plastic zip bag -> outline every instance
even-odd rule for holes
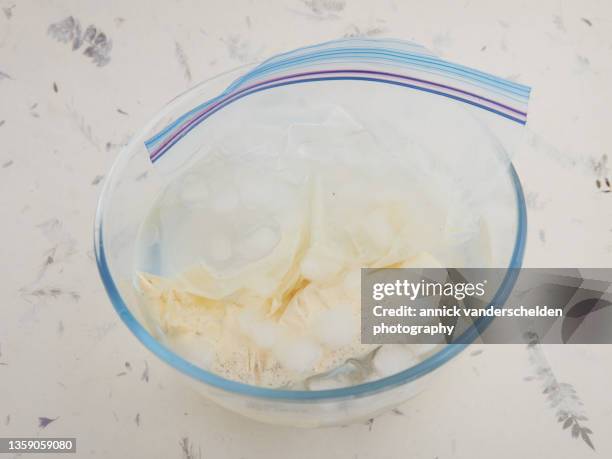
[[[212,115],[235,101],[257,92],[281,86],[309,82],[339,80],[358,80],[392,84],[446,98],[480,109],[488,114],[482,117],[490,128],[507,140],[508,124],[499,122],[505,120],[523,126],[527,119],[527,108],[530,91],[529,87],[476,70],[441,59],[420,45],[399,40],[354,38],[333,41],[300,49],[275,56],[263,62],[228,86],[220,95],[199,105],[175,120],[165,128],[145,142],[152,162],[156,162],[187,134]]]
[[[347,163],[359,163],[374,171],[379,163],[395,162],[403,180],[414,183],[414,190],[404,198],[408,206],[422,198],[429,201],[412,206],[415,221],[434,218],[426,209],[443,207],[444,241],[432,252],[449,265],[482,266],[478,261],[484,252],[499,252],[488,256],[493,266],[503,266],[512,248],[515,213],[510,208],[515,205],[508,183],[511,153],[526,124],[529,87],[441,59],[420,45],[397,40],[356,38],[339,40],[303,48],[270,58],[234,80],[219,94],[178,117],[145,142],[152,163],[166,181],[179,176],[201,159],[222,155],[243,164],[259,160],[274,161],[275,156],[290,156],[298,176],[302,166],[300,158],[316,161],[324,167],[330,156]],[[459,259],[449,255],[458,251],[474,255]],[[289,178],[292,172],[285,161],[283,172]]]
[[[450,266],[514,266],[522,257],[515,257],[521,204],[508,152],[527,120],[528,87],[442,60],[419,45],[395,40],[348,39],[307,47],[268,59],[232,82],[218,95],[181,115],[145,143],[162,189],[141,239],[144,254],[152,247],[156,262],[141,264],[141,271],[151,273],[140,286],[151,293],[152,310],[165,292],[157,287],[171,281],[170,290],[186,293],[175,312],[165,317],[168,330],[188,330],[196,336],[211,336],[215,317],[204,317],[202,309],[218,310],[228,300],[234,317],[225,325],[233,332],[220,335],[216,351],[226,349],[230,361],[238,343],[233,327],[237,323],[257,346],[274,346],[277,360],[290,370],[280,381],[295,383],[310,374],[347,380],[342,363],[367,354],[348,327],[344,342],[334,342],[343,324],[350,324],[359,305],[359,268]],[[382,376],[415,364],[412,352],[391,356],[373,351],[364,360]],[[254,377],[247,359],[238,359],[235,370],[241,379]],[[262,376],[264,385],[279,385],[279,371],[267,371]],[[279,345],[258,340],[270,337],[278,324]]]

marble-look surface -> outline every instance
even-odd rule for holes
[[[95,206],[102,182],[122,144],[169,99],[197,82],[228,69],[288,49],[341,36],[364,35],[412,39],[453,60],[533,86],[527,145],[514,158],[528,197],[530,224],[526,266],[607,266],[612,256],[612,195],[605,180],[609,173],[606,157],[612,146],[611,111],[612,99],[612,2],[547,0],[511,2],[471,1],[450,2],[313,0],[138,1],[0,0],[0,200],[2,212],[0,255],[0,436],[77,436],[79,457],[227,458],[321,457],[458,458],[612,458],[611,421],[612,346],[548,346],[532,362],[524,345],[473,348],[416,400],[365,425],[308,431],[257,424],[209,404],[184,387],[173,372],[141,346],[116,316],[99,281],[92,250],[92,229]],[[533,378],[538,367],[551,368],[557,381],[571,384],[580,398],[595,451],[562,427],[542,392],[544,382]],[[80,27],[85,40],[71,40],[70,29]]]

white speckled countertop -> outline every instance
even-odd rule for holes
[[[606,193],[607,156],[612,147],[612,3],[605,1],[404,1],[286,0],[164,1],[0,0],[0,200],[2,212],[0,255],[0,436],[77,436],[79,457],[211,458],[339,457],[362,458],[565,458],[612,457],[610,426],[612,422],[612,346],[547,346],[541,356],[559,381],[572,385],[578,395],[596,451],[561,427],[548,403],[524,345],[473,347],[422,395],[395,411],[364,425],[313,430],[274,427],[252,422],[207,403],[182,385],[174,373],[138,343],[115,314],[99,280],[92,251],[93,216],[100,186],[121,145],[168,100],[197,82],[244,63],[307,44],[350,35],[392,36],[421,42],[447,58],[533,86],[527,144],[514,158],[529,204],[529,238],[526,266],[608,266],[612,257],[612,194]],[[78,26],[84,39],[73,39]]]

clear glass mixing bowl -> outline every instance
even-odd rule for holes
[[[490,266],[516,268],[521,267],[526,235],[526,208],[519,178],[500,145],[493,136],[455,101],[422,93],[409,86],[390,85],[375,79],[353,79],[335,75],[320,75],[297,84],[270,85],[236,99],[201,123],[160,160],[152,164],[144,142],[204,101],[214,99],[247,70],[243,67],[201,83],[173,100],[142,129],[120,153],[107,178],[99,201],[95,224],[95,250],[99,272],[111,302],[124,323],[151,352],[186,378],[197,390],[224,407],[252,418],[266,422],[310,427],[351,423],[369,418],[409,399],[420,391],[428,379],[465,348],[466,344],[447,345],[415,365],[389,377],[346,388],[315,391],[300,391],[264,388],[225,379],[186,360],[162,343],[147,327],[139,308],[133,284],[137,239],[140,226],[160,192],[204,150],[202,146],[216,143],[220,132],[226,135],[240,137],[252,120],[260,119],[271,106],[290,106],[294,114],[306,97],[309,101],[319,98],[321,103],[347,105],[352,113],[366,113],[370,120],[406,116],[404,138],[417,137],[425,154],[415,155],[414,170],[435,177],[439,194],[459,206],[459,216],[478,215],[487,225]],[[493,303],[499,303],[511,291],[517,270],[510,268]],[[477,336],[477,330],[471,328],[461,342],[472,342]],[[457,167],[457,155],[465,162],[481,166],[468,168]],[[466,142],[460,131],[474,132]],[[300,72],[308,72],[308,64],[300,64]],[[356,58],[353,68],[363,63]]]

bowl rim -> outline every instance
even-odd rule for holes
[[[123,299],[112,276],[105,253],[103,214],[107,195],[110,189],[111,180],[106,180],[99,197],[94,224],[94,249],[98,271],[107,294],[115,310],[123,322],[143,345],[164,362],[180,372],[202,383],[232,394],[260,399],[296,402],[333,400],[366,396],[402,385],[426,375],[454,358],[476,339],[481,331],[488,326],[493,319],[484,317],[465,331],[459,339],[461,343],[447,345],[421,362],[398,373],[377,380],[343,388],[310,391],[278,389],[255,386],[224,378],[189,362],[158,341],[134,316]],[[506,300],[513,288],[523,261],[526,242],[527,218],[526,203],[521,183],[513,164],[509,162],[508,170],[515,193],[517,208],[517,220],[515,241],[507,272],[491,304],[499,304]],[[119,153],[109,173],[109,178],[120,165],[123,159],[163,116],[169,110],[212,80],[229,75],[252,65],[246,64],[200,83],[180,94],[154,116],[152,120],[144,126]]]

